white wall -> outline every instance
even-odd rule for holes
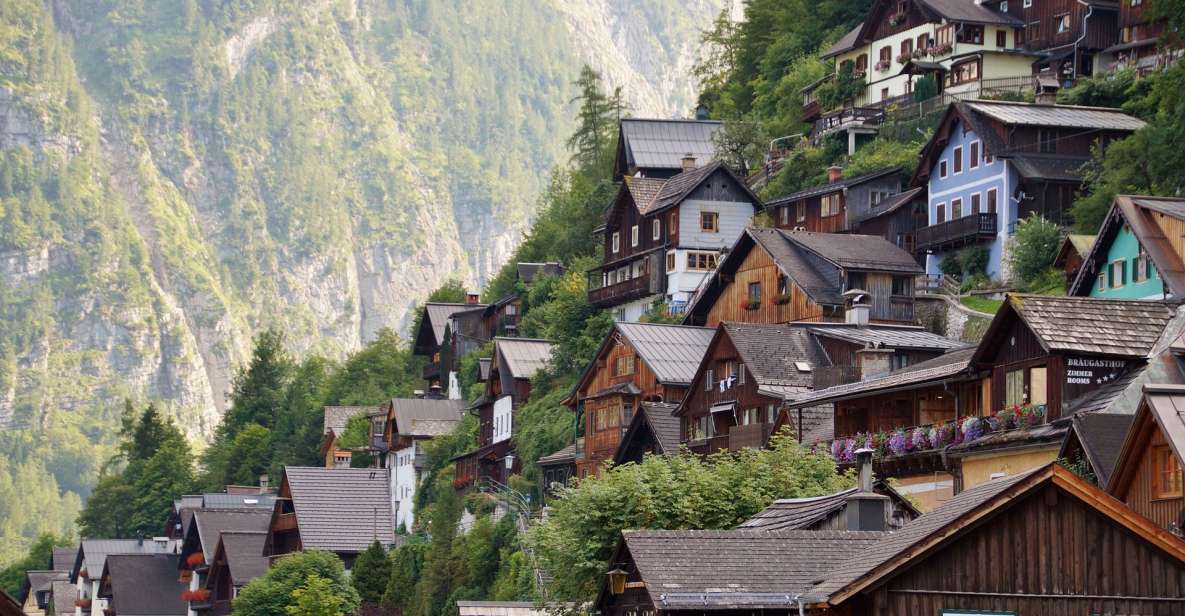
[[[750,223],[754,215],[753,206],[747,203],[732,201],[707,201],[690,199],[683,202],[679,211],[679,248],[715,248],[719,249],[731,247]],[[718,216],[718,232],[703,232],[700,227],[701,221],[700,213],[705,211],[717,212]]]
[[[413,511],[414,501],[418,480],[414,463],[417,451],[417,446],[414,440],[410,446],[393,452],[394,463],[390,467],[393,504],[393,509],[396,513],[396,528],[402,523],[409,531],[414,524]]]
[[[492,441],[494,443],[502,442],[511,438],[513,427],[512,410],[512,397],[507,395],[498,399],[494,405],[494,425]]]

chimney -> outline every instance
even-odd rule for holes
[[[696,158],[692,153],[688,153],[683,156],[682,161],[682,171],[687,172],[692,170],[697,169]]]
[[[480,297],[478,293],[469,292],[466,296],[466,304],[474,305],[480,303]]]
[[[889,497],[873,492],[872,449],[863,448],[856,451],[859,483],[857,490],[848,497],[845,509],[847,531],[887,531],[887,520],[890,502]]]
[[[705,121],[709,119],[709,111],[706,105],[701,104],[697,106],[695,117],[697,121]]]
[[[828,183],[836,183],[842,179],[842,174],[843,168],[837,165],[833,165],[827,168],[828,174]]]
[[[845,322],[861,327],[867,327],[869,323],[871,307],[870,296],[868,292],[861,289],[851,289],[843,293],[846,305]]]
[[[425,394],[426,393],[422,390],[418,389],[413,391],[413,397],[421,399],[424,398]]]
[[[442,387],[438,384],[434,384],[430,386],[429,393],[424,397],[427,399],[443,399],[442,391]]]
[[[269,486],[270,479],[268,474],[262,474],[259,476],[259,480],[260,494],[264,493],[268,490]]]
[[[886,374],[892,370],[892,358],[894,354],[893,349],[868,347],[856,351],[856,359],[860,372],[861,379],[867,379]]]

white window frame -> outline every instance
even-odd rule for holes
[[[1107,288],[1107,271],[1101,271],[1097,277],[1097,292],[1105,292]]]
[[[950,205],[950,220],[954,220],[958,218],[962,218],[964,215],[962,206],[963,204],[963,199],[961,197],[951,198]],[[958,202],[958,214],[956,217],[955,203]]]
[[[678,260],[676,251],[672,250],[673,251],[667,251],[666,256],[667,273],[674,272],[678,270]]]
[[[1126,284],[1126,259],[1122,258],[1111,261],[1108,265],[1109,270],[1110,268],[1109,276],[1112,282],[1110,288],[1115,289],[1123,288]],[[1120,276],[1114,276],[1114,270],[1117,264],[1119,266]]]
[[[714,385],[713,370],[708,368],[705,373],[705,391],[711,391],[714,389]]]
[[[935,205],[933,214],[934,220],[934,224],[941,224],[951,219],[946,217],[947,211],[946,205],[947,205],[945,201],[941,202],[937,202]],[[941,220],[938,219],[938,212],[941,210],[943,213],[943,219]]]
[[[620,232],[614,231],[611,236],[611,249],[614,254],[620,252]]]
[[[948,177],[949,165],[946,159],[940,159],[938,164],[939,170],[939,178],[944,179]]]
[[[1008,11],[1008,4],[1007,0],[1004,1],[1000,3],[1000,12],[1005,13],[1009,12]]]
[[[658,218],[652,219],[652,239],[656,241],[661,240],[661,230],[662,226],[661,222]]]
[[[979,167],[982,154],[982,143],[978,140],[972,140],[968,145],[969,154],[968,161],[968,170],[975,169]],[[973,150],[976,152],[976,156],[972,157],[969,153]]]
[[[1031,8],[1033,4],[1033,0],[1023,0],[1023,7],[1026,8]]]
[[[639,225],[636,224],[631,226],[631,247],[636,247],[639,245],[640,237]]]
[[[957,146],[953,148],[952,154],[952,172],[955,176],[962,174],[965,167],[963,157],[963,146]],[[957,161],[956,165],[953,161]]]

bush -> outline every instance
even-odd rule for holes
[[[962,276],[963,267],[960,259],[957,254],[952,253],[945,256],[941,259],[939,267],[942,273],[948,276],[958,278]]]
[[[991,285],[991,281],[985,274],[977,273],[970,276],[967,276],[960,285],[960,293],[966,293],[970,291],[985,288]]]
[[[1052,267],[1043,271],[1034,278],[1027,286],[1026,291],[1037,294],[1044,295],[1066,295],[1066,285],[1065,272]]]
[[[311,550],[278,559],[267,573],[251,582],[240,592],[233,605],[233,616],[272,616],[288,613],[288,608],[299,610],[300,596],[295,593],[300,589],[311,587],[310,582],[314,582],[317,596],[331,595],[341,600],[332,602],[344,613],[354,613],[360,605],[359,595],[347,579],[342,561],[331,552]],[[325,579],[326,583],[316,582],[315,578]],[[311,600],[311,595],[304,595]]]
[[[1056,224],[1035,214],[1018,222],[1016,235],[1010,240],[1011,248],[1009,257],[1013,273],[1027,285],[1031,283],[1041,274],[1051,266],[1055,258],[1061,239],[1061,230]]]
[[[982,275],[986,277],[987,269],[990,257],[990,252],[986,247],[978,246],[974,246],[963,249],[959,254],[959,260],[964,276],[971,277],[978,275]]]

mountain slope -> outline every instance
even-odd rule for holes
[[[635,115],[685,115],[694,99],[689,67],[701,29],[717,13],[721,0],[653,1],[644,9],[601,0],[472,1],[452,0],[179,0],[173,3],[138,0],[11,0],[0,4],[0,427],[0,450],[15,464],[38,458],[44,468],[21,470],[24,483],[54,484],[57,492],[85,494],[108,450],[123,398],[158,401],[194,439],[206,438],[216,426],[235,368],[245,360],[251,334],[264,326],[281,327],[294,351],[339,357],[384,327],[405,328],[413,303],[453,275],[475,285],[495,271],[518,243],[570,129],[571,82],[585,61],[604,72],[608,86],[621,85]],[[2,539],[68,528],[77,499],[45,504],[42,520],[0,527],[0,563],[20,548]],[[4,494],[17,471],[0,465],[0,520],[6,520]]]

